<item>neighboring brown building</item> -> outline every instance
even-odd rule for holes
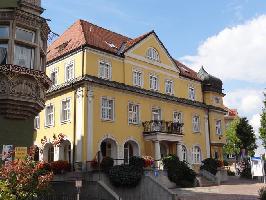
[[[45,94],[50,85],[50,80],[45,74],[45,70],[48,34],[51,32],[45,18],[40,17],[44,10],[41,6],[41,0],[1,0],[0,3],[0,154],[3,145],[25,146],[29,147],[33,144],[34,118],[45,106]]]

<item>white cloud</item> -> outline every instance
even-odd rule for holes
[[[250,119],[256,114],[261,112],[263,105],[262,100],[263,102],[263,90],[255,89],[238,89],[236,90],[227,92],[226,96],[224,98],[224,104],[229,107],[232,108],[237,108],[240,115],[248,117]]]
[[[266,15],[262,15],[252,20],[248,21],[243,24],[235,26],[230,28],[226,28],[214,36],[207,38],[198,48],[197,55],[192,56],[188,55],[181,58],[182,61],[191,66],[197,71],[203,64],[208,72],[225,80],[241,80],[255,82],[266,83],[266,65],[265,67],[266,59]]]
[[[259,136],[259,131],[260,123],[260,119],[261,117],[259,113],[255,114],[254,114],[251,119],[250,122],[250,124],[253,128],[257,136]]]

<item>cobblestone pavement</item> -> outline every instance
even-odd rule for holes
[[[180,200],[258,200],[258,191],[264,184],[260,182],[257,181],[247,180],[240,179],[236,177],[231,177],[228,182],[224,183],[224,184],[219,186],[203,187],[179,189],[179,188],[175,189],[171,189],[179,196]]]

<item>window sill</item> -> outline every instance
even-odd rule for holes
[[[202,132],[198,131],[193,131],[193,134],[200,134]]]
[[[64,120],[66,121],[61,121],[62,126],[64,124],[71,123],[71,120]]]
[[[107,122],[112,123],[116,122],[112,119],[101,119],[102,122]]]
[[[140,121],[139,123],[132,123],[128,122],[128,125],[131,126],[136,126],[140,127],[141,125]]]
[[[54,125],[45,125],[45,128],[50,128],[54,127]]]

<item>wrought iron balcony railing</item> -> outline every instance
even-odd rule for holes
[[[158,120],[153,120],[149,121],[142,122],[144,129],[143,133],[146,134],[155,133],[159,133],[175,134],[182,135],[182,131],[183,123],[174,122],[170,121]]]

